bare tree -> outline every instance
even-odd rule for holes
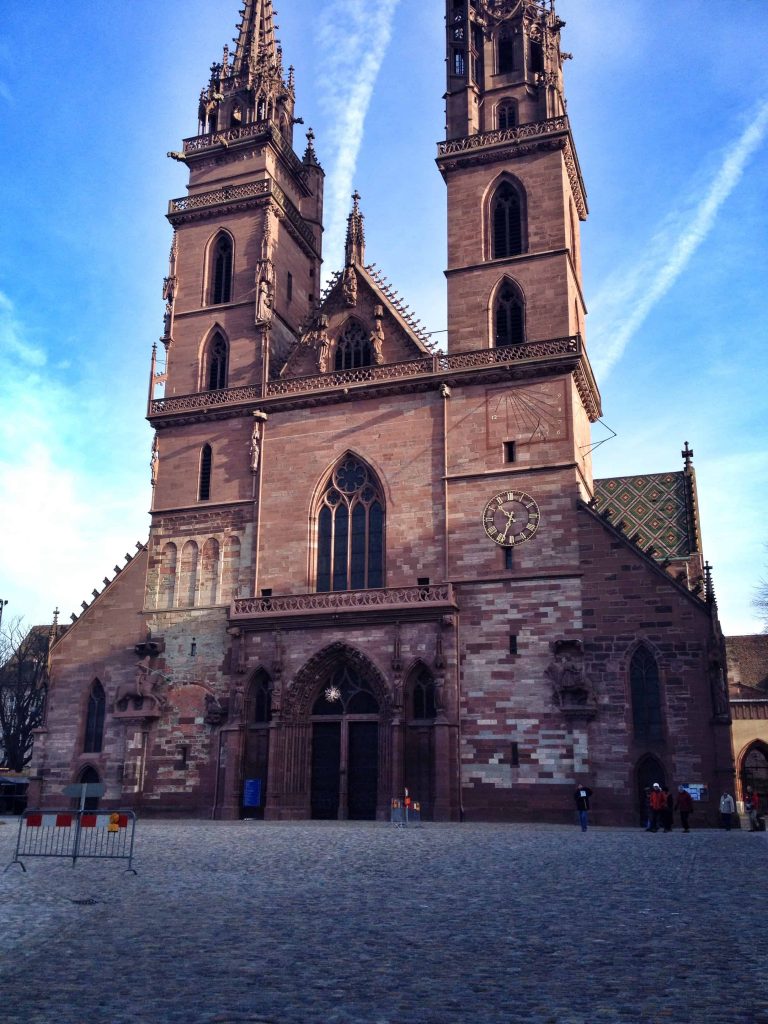
[[[48,685],[48,654],[50,626],[25,627],[21,618],[15,618],[0,634],[0,766],[21,772],[28,763],[32,755],[33,732],[42,725]]]

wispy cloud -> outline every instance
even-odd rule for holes
[[[338,263],[345,232],[345,223],[349,210],[354,174],[364,131],[365,120],[375,83],[390,40],[394,16],[399,0],[380,0],[374,5],[368,0],[332,0],[324,6],[318,29],[318,44],[327,57],[323,63],[320,86],[324,109],[333,127],[329,139],[335,151],[326,186],[326,229],[324,247],[330,266]],[[343,35],[338,30],[339,24],[346,26]]]
[[[703,199],[685,217],[681,210],[674,211],[657,230],[646,249],[646,256],[639,262],[634,262],[631,270],[613,275],[604,285],[591,304],[591,347],[596,370],[603,375],[619,360],[628,344],[655,305],[671,288],[711,230],[719,210],[738,183],[750,158],[763,142],[768,131],[768,100],[763,100],[743,133],[727,150],[718,170]],[[689,210],[690,196],[682,199]]]

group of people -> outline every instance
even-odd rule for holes
[[[660,828],[665,832],[672,832],[675,810],[679,813],[681,825],[684,833],[690,832],[689,821],[694,808],[694,803],[690,794],[683,786],[679,787],[676,799],[667,787],[657,783],[645,789],[645,831],[658,832]],[[589,820],[590,800],[593,794],[592,789],[577,782],[574,799],[582,832],[587,832]],[[761,831],[764,827],[760,814],[758,793],[748,786],[745,791],[744,801],[745,809],[749,816],[751,832]],[[726,791],[721,797],[719,805],[721,827],[730,831],[735,810],[734,798]]]
[[[681,824],[685,833],[690,832],[689,823],[690,816],[693,810],[693,800],[689,792],[681,786],[675,799],[667,787],[655,783],[645,791],[647,806],[646,810],[645,829],[650,832],[658,832],[660,827],[665,832],[671,832],[673,827],[675,810],[679,812]]]

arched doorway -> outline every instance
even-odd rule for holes
[[[648,754],[638,762],[636,770],[636,804],[641,821],[644,825],[648,813],[647,792],[655,782],[664,787],[666,778],[665,770],[659,759],[652,754]]]
[[[342,664],[333,670],[322,685],[311,709],[312,735],[311,768],[311,816],[316,819],[372,820],[376,819],[379,763],[379,703],[369,683],[349,664]]]
[[[90,765],[85,765],[80,771],[77,778],[77,784],[83,784],[100,783],[101,779],[96,769]],[[89,811],[94,811],[98,809],[99,805],[99,797],[95,796],[91,796],[86,798],[84,805],[84,810]],[[80,797],[73,798],[73,807],[79,808],[80,804]]]
[[[741,761],[741,769],[740,778],[743,796],[748,786],[758,794],[760,801],[759,808],[764,811],[768,803],[768,746],[757,740],[748,747]]]
[[[241,804],[242,816],[248,818],[263,818],[268,779],[269,745],[272,715],[272,702],[273,684],[268,674],[262,669],[253,676],[247,689],[244,704],[245,735],[244,739]]]

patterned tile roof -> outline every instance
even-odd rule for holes
[[[684,471],[601,479],[594,482],[595,509],[602,513],[608,506],[613,510],[612,523],[624,522],[624,531],[629,537],[639,533],[637,544],[644,549],[654,546],[656,557],[673,559],[688,558],[697,548],[690,488]]]

